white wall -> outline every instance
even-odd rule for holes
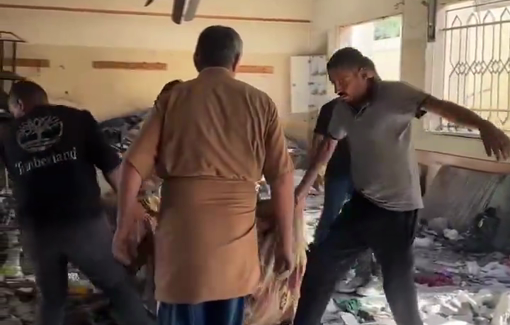
[[[218,17],[218,19],[202,18],[179,25],[174,24],[169,17],[144,16],[139,14],[145,12],[170,14],[172,1],[159,0],[148,8],[143,7],[144,0],[6,0],[0,0],[0,30],[14,30],[33,44],[126,48],[142,48],[160,50],[188,51],[194,47],[198,35],[205,27],[215,24],[222,24],[234,27],[241,35],[245,43],[246,52],[267,53],[294,53],[309,50],[309,24],[305,22],[311,19],[312,0],[247,0],[243,1],[233,0],[203,0],[197,15]],[[303,20],[303,23],[278,21],[267,22],[248,20],[243,21],[242,17],[263,19],[268,18],[283,20]],[[72,12],[78,9],[92,9],[104,12]],[[108,14],[103,11],[125,11],[126,15]],[[60,10],[48,10],[55,7]]]
[[[199,33],[206,27],[212,25],[227,25],[237,30],[243,39],[244,51],[241,65],[273,66],[274,74],[259,74],[249,73],[239,74],[238,78],[268,92],[278,106],[283,117],[290,113],[290,55],[307,55],[310,49],[309,36],[313,0],[202,0],[196,20],[178,25],[174,24],[169,16],[172,1],[156,0],[152,6],[143,8],[144,0],[0,0],[0,29],[14,32],[28,41],[28,45],[22,45],[18,53],[20,58],[45,59],[50,61],[50,68],[19,68],[20,74],[42,84],[47,90],[53,101],[66,102],[90,110],[99,120],[151,106],[162,85],[173,79],[189,79],[195,77],[197,73],[192,61],[193,52]],[[167,63],[167,69],[158,71],[101,69],[92,69],[92,61],[153,62]]]

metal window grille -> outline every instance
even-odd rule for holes
[[[436,96],[459,104],[469,108],[484,118],[488,119],[506,132],[510,133],[510,1],[490,1],[490,4],[478,2],[465,2],[461,4],[446,6],[438,13],[438,37],[434,46],[432,93]],[[477,134],[477,130],[471,130],[453,124],[439,117],[432,117],[426,126],[429,131],[468,135]]]

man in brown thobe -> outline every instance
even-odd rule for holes
[[[193,60],[199,73],[198,78],[179,84],[158,98],[154,110],[127,154],[123,165],[119,199],[119,222],[113,249],[118,259],[128,264],[127,237],[134,221],[132,215],[141,181],[155,171],[163,180],[159,224],[155,234],[156,266],[156,298],[160,303],[158,322],[163,325],[241,325],[243,320],[244,298],[251,294],[259,283],[260,270],[255,223],[256,192],[255,184],[263,174],[270,184],[281,238],[280,271],[291,271],[293,248],[293,165],[287,151],[284,136],[275,105],[267,94],[233,77],[242,52],[242,42],[238,33],[229,27],[211,26],[203,31],[199,37]]]

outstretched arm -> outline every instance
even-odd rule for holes
[[[423,107],[428,111],[434,113],[452,122],[469,128],[478,129],[487,154],[490,157],[494,155],[497,160],[505,160],[509,158],[510,154],[510,140],[506,134],[489,121],[484,119],[469,109],[448,101],[442,100],[429,96],[424,100]]]
[[[488,156],[494,156],[499,160],[505,160],[509,157],[510,151],[510,140],[503,132],[490,122],[484,119],[469,109],[449,101],[441,100],[430,95],[421,90],[403,82],[397,84],[396,95],[402,97],[407,104],[402,106],[414,109],[414,114],[418,113],[417,117],[421,116],[420,110],[424,109],[429,112],[436,114],[456,124],[479,130],[481,138]]]

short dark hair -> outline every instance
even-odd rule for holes
[[[240,36],[233,28],[218,25],[208,27],[202,31],[198,39],[195,54],[198,60],[197,64],[201,66],[200,68],[213,67],[221,67],[232,68],[234,64],[238,61],[242,53],[243,42]]]
[[[160,93],[162,93],[171,90],[173,87],[182,82],[182,80],[180,80],[176,79],[176,80],[171,81],[165,84],[161,90]]]
[[[327,70],[339,68],[363,69],[364,68],[369,69],[375,71],[375,66],[372,60],[365,56],[358,50],[354,48],[350,47],[346,47],[337,51],[332,55],[327,64]]]
[[[41,86],[36,83],[32,81],[26,80],[22,80],[14,83],[11,88],[9,94],[9,99],[20,100],[25,103],[29,102],[36,103],[34,102],[48,101],[48,96],[45,90]]]
[[[370,58],[366,57],[365,58],[366,62],[364,68],[371,70],[376,71],[376,68],[374,63]]]

